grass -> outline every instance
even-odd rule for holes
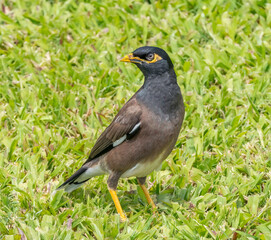
[[[165,1],[85,1],[5,0],[1,2],[0,21],[0,238],[8,240],[15,239],[208,239],[271,239],[271,79],[271,4],[264,0],[234,1],[213,0]],[[158,207],[158,213],[153,215],[134,179],[120,180],[117,194],[130,221],[124,223],[120,222],[106,185],[106,176],[96,177],[72,194],[58,193],[51,197],[52,191],[78,168],[85,160],[97,138],[122,106],[142,84],[142,74],[135,66],[118,62],[121,57],[142,45],[154,45],[166,50],[174,63],[186,105],[185,121],[175,149],[163,164],[161,171],[152,173],[148,178],[149,190]]]

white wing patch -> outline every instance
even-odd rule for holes
[[[141,122],[137,123],[134,127],[129,133],[130,134],[132,134],[140,127],[141,123],[139,123]]]
[[[127,139],[127,135],[126,134],[114,142],[113,143],[113,147],[115,147],[119,145],[125,141]],[[140,126],[141,123],[139,123],[141,122],[137,123],[129,133],[129,134],[133,134]]]
[[[124,135],[124,136],[114,142],[113,143],[113,147],[115,147],[119,145],[126,140],[127,136],[128,135]]]

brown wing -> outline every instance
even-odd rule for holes
[[[136,125],[141,122],[140,121],[141,113],[142,113],[141,108],[138,104],[135,98],[127,102],[119,112],[116,116],[112,122],[105,130],[98,139],[93,148],[88,159],[85,163],[86,163],[92,160],[100,154],[107,150],[109,150],[108,151],[114,147],[113,145],[114,143],[115,142],[131,132]]]

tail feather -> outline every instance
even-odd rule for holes
[[[87,171],[87,168],[82,167],[78,170],[70,177],[61,185],[55,190],[57,190],[64,189],[66,192],[70,192],[76,189],[82,185],[82,183],[77,180],[79,180],[78,178]]]
[[[67,192],[71,192],[76,189],[80,187],[80,186],[91,178],[95,176],[101,175],[105,173],[97,163],[96,165],[88,167],[84,166],[83,166],[78,170],[61,185],[55,190],[57,191],[63,189]]]

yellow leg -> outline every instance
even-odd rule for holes
[[[109,191],[113,200],[118,213],[119,213],[121,220],[122,221],[126,221],[127,219],[123,211],[118,198],[115,190],[109,189]]]
[[[151,204],[153,209],[156,209],[156,206],[151,198],[149,193],[146,187],[144,186],[146,185],[142,185],[139,183],[140,186],[143,191],[148,203]]]

